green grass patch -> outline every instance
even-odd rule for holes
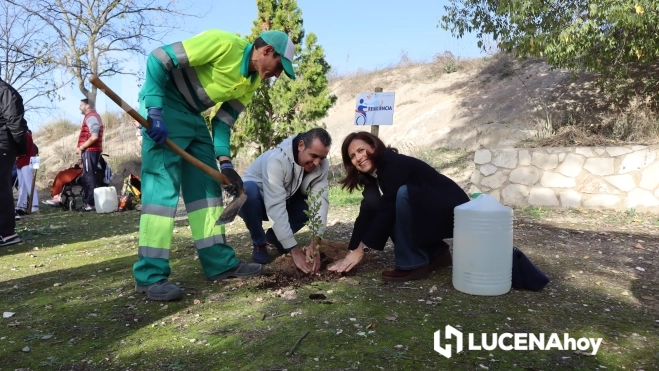
[[[597,253],[589,253],[591,259],[554,259],[586,245],[581,240],[559,252],[560,244],[545,243],[552,251],[537,246],[538,239],[547,240],[560,233],[544,233],[542,218],[515,232],[529,239],[517,243],[553,280],[543,292],[516,291],[493,297],[467,295],[452,288],[451,269],[440,270],[424,280],[401,284],[384,284],[379,272],[394,265],[392,249],[371,255],[371,260],[348,277],[296,285],[281,290],[295,290],[295,296],[284,297],[282,291],[261,287],[259,278],[213,283],[205,281],[185,218],[176,222],[173,239],[171,280],[184,288],[184,298],[179,302],[163,303],[149,301],[134,292],[132,266],[136,260],[139,215],[136,211],[110,214],[80,214],[48,208],[41,217],[26,217],[17,226],[26,243],[0,249],[0,304],[2,311],[16,314],[0,321],[0,369],[61,370],[432,370],[589,369],[657,369],[659,341],[657,306],[642,298],[658,279],[650,264],[642,280],[630,279],[624,265],[595,261]],[[447,359],[433,351],[433,334],[447,325],[458,326],[463,333],[568,333],[573,337],[603,337],[605,342],[596,356],[583,356],[568,350],[534,351],[464,351]],[[329,212],[343,222],[329,226],[325,236],[336,241],[347,241],[344,224],[350,225],[356,214],[356,207],[338,207],[333,203]],[[239,220],[228,227],[227,235],[240,259],[249,260],[252,252],[244,227]],[[569,242],[576,238],[597,242],[587,231],[556,241]],[[658,245],[656,236],[643,236],[645,246]],[[324,293],[326,300],[310,300],[310,294]],[[291,356],[287,355],[297,340],[308,331]],[[586,214],[582,222],[593,224]],[[632,252],[650,254],[647,249]]]
[[[339,186],[340,185],[330,186],[328,195],[329,199],[330,205],[338,206],[351,205],[357,205],[361,203],[362,197],[361,191],[355,191],[351,193]]]

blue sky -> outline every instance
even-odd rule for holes
[[[359,70],[372,70],[398,62],[403,51],[413,60],[429,60],[436,54],[449,50],[456,56],[469,58],[482,56],[476,45],[476,38],[470,35],[461,39],[455,39],[448,32],[436,27],[439,19],[444,13],[444,5],[448,4],[448,0],[392,0],[362,1],[334,0],[330,1],[312,0],[298,0],[298,7],[301,9],[306,33],[315,33],[318,37],[318,43],[324,48],[327,61],[337,73],[342,74]],[[163,44],[179,41],[210,28],[217,28],[249,35],[257,11],[255,0],[199,0],[182,3],[192,4],[191,12],[207,15],[199,19],[186,19],[185,31],[174,30],[163,40]],[[32,127],[38,129],[41,124],[55,118],[63,117],[77,123],[81,118],[78,108],[81,92],[75,87],[61,91],[67,99],[57,104],[57,110],[50,116],[42,117],[27,115]],[[136,102],[138,89],[135,76],[119,76],[105,80],[107,84],[128,102]],[[99,92],[97,106],[98,111],[119,111],[118,107]],[[145,56],[129,57],[126,67],[136,70],[145,62]],[[145,50],[152,50],[161,43],[146,45]]]

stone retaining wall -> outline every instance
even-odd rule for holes
[[[474,157],[475,169],[472,175],[470,193],[488,193],[505,205],[526,206],[605,208],[623,210],[634,208],[640,211],[659,212],[659,146],[644,146],[553,148],[517,149],[496,150],[484,149],[477,150]]]

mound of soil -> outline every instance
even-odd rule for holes
[[[348,252],[348,243],[323,240],[320,250],[321,268],[317,274],[305,274],[296,267],[290,254],[282,255],[275,259],[267,265],[258,285],[259,288],[272,289],[277,289],[285,287],[296,287],[316,281],[324,281],[337,280],[345,275],[337,273],[328,270],[332,265],[345,257]],[[366,254],[360,265],[367,263],[370,259],[370,254]]]

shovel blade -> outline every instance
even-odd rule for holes
[[[216,222],[216,225],[220,225],[227,224],[233,222],[243,204],[247,201],[247,197],[243,190],[239,196],[235,197],[233,201],[226,206],[223,211],[219,218]]]

